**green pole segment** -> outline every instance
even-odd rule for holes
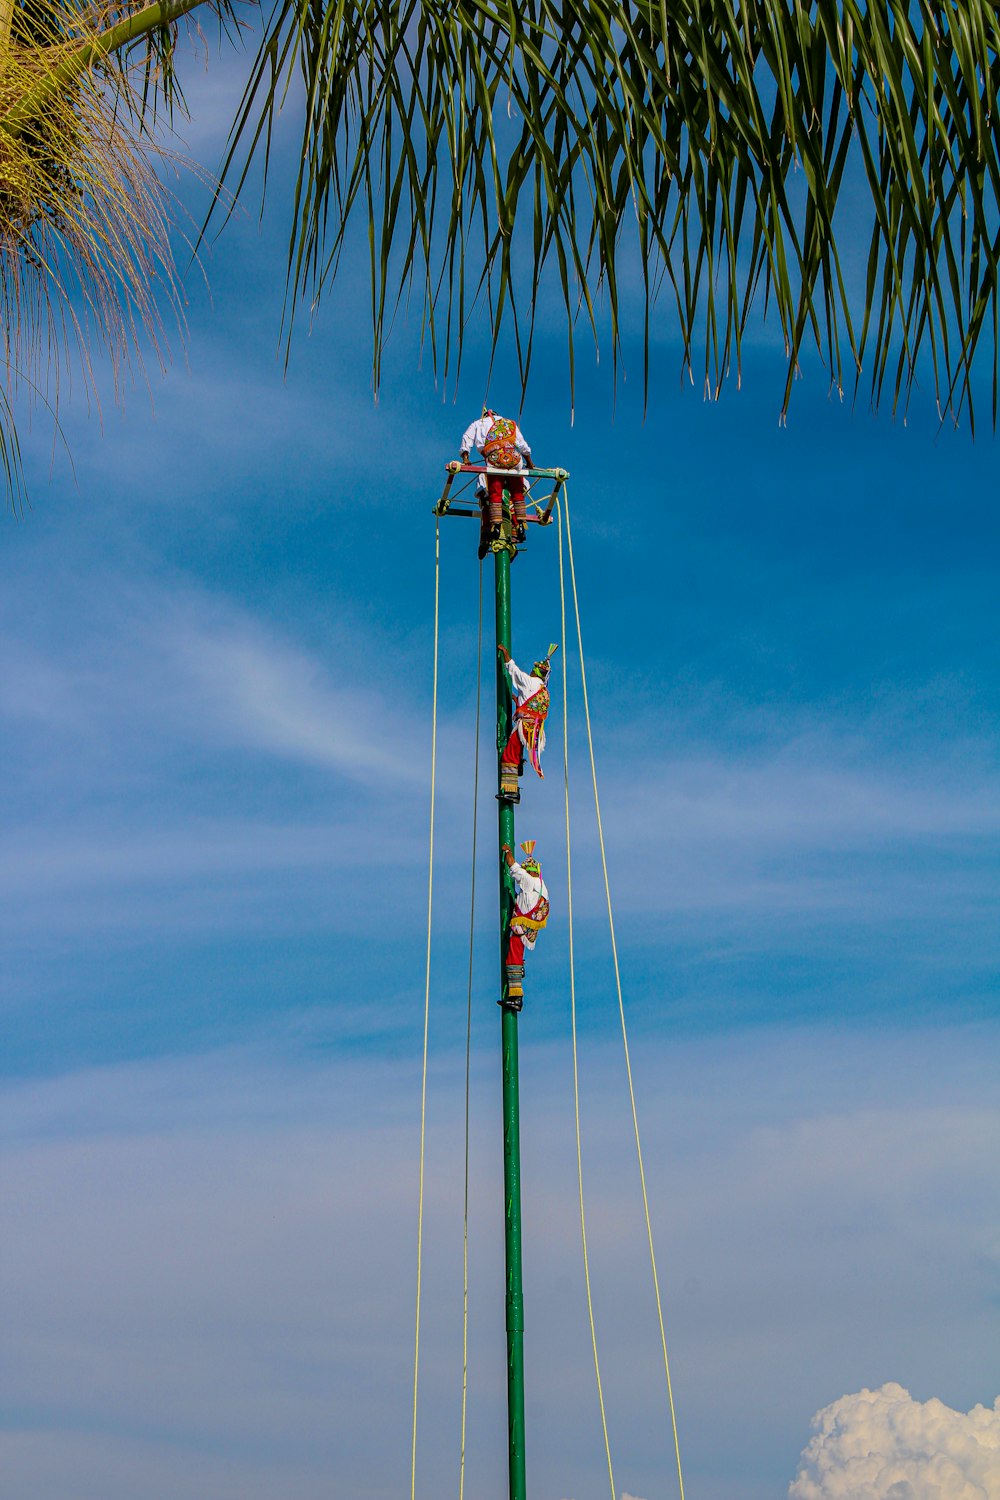
[[[506,1315],[508,1374],[509,1500],[526,1500],[525,1454],[521,1216],[517,1013],[507,1005],[506,954],[513,903],[505,863],[500,855],[500,963],[502,1043],[505,1213]],[[510,554],[506,548],[495,552],[496,644],[511,649]],[[497,722],[498,756],[497,783],[499,791],[499,755],[509,736],[511,724],[511,701],[508,676],[497,652]],[[499,844],[514,847],[514,809],[502,800],[498,805]]]

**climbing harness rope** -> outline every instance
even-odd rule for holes
[[[483,565],[480,559],[477,644],[477,669],[472,837],[470,917],[465,1070],[464,1175],[463,1262],[463,1353],[459,1500],[464,1500],[468,1366],[468,1321],[469,1287],[468,1238],[469,1220],[470,1098],[472,999],[476,891],[476,871],[482,667],[483,593]]]
[[[563,730],[567,900],[574,1102],[580,1224],[588,1314],[603,1436],[612,1500],[617,1500],[599,1360],[592,1298],[584,1197],[581,1136],[575,980],[569,778],[568,722],[568,673],[564,666],[563,675]],[[563,548],[562,509],[557,500],[560,599],[561,617],[561,637],[566,651],[566,611]]]
[[[427,1084],[434,852],[439,635],[440,563],[440,521],[435,522],[435,553],[431,770],[425,993],[420,1128],[416,1287],[411,1466],[411,1500],[415,1500],[419,1358],[422,1275],[422,1242],[424,1197]]]
[[[564,491],[562,505],[565,511],[566,540],[580,665],[582,692],[590,765],[610,933],[613,962],[633,1125],[645,1220],[664,1364],[680,1495],[680,1500],[684,1500],[684,1488],[679,1439],[657,1265],[642,1151],[623,998],[596,770],[572,540],[568,487]],[[562,587],[562,553],[560,544],[560,579]],[[566,733],[564,691],[564,738]],[[577,1140],[579,1154],[579,1121],[578,1117]],[[575,1037],[574,1033],[574,1074],[575,1070]],[[567,849],[568,845],[568,817],[567,813]],[[571,966],[571,994],[573,982]]]

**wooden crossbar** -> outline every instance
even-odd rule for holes
[[[479,508],[471,508],[449,505],[446,511],[437,512],[442,515],[474,518],[481,519],[481,512]],[[525,516],[525,524],[537,524],[541,525],[548,524],[543,520],[542,513],[530,513]]]
[[[447,476],[441,496],[434,508],[435,513],[440,517],[448,514],[471,517],[479,516],[479,509],[453,508],[450,496],[451,487],[458,473],[503,477],[509,479],[515,476],[529,480],[543,478],[555,480],[553,491],[542,503],[545,508],[525,519],[537,524],[548,525],[560,490],[569,476],[568,471],[560,468],[543,469],[539,468],[512,470],[486,465],[475,465],[457,462],[446,466]]]

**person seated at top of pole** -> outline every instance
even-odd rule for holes
[[[524,750],[527,750],[532,766],[539,778],[544,779],[539,759],[545,746],[544,724],[550,705],[550,697],[547,684],[551,668],[551,658],[558,646],[552,642],[545,658],[534,663],[530,674],[519,668],[504,645],[498,645],[498,651],[510,680],[512,692],[517,701],[515,709],[514,725],[500,760],[500,788],[498,798],[501,802],[516,803],[520,801],[518,781],[523,771]]]
[[[510,471],[509,477],[497,474],[480,477],[477,488],[484,521],[480,557],[489,549],[489,541],[500,538],[503,515],[503,493],[505,486],[510,496],[514,537],[516,542],[524,542],[526,536],[525,481],[517,472],[531,466],[531,451],[515,420],[505,418],[484,404],[481,417],[467,428],[461,440],[460,455],[463,463],[467,462],[473,448],[477,448],[488,466]],[[486,528],[487,512],[489,517],[489,533]]]
[[[540,864],[534,857],[535,841],[531,840],[521,844],[525,857],[521,863],[517,862],[509,845],[501,845],[501,852],[516,888],[515,907],[511,920],[506,961],[507,995],[499,1003],[519,1012],[523,1007],[524,953],[533,951],[538,933],[546,925],[549,913],[548,890],[542,878]]]

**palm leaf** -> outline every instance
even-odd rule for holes
[[[488,321],[494,352],[510,337],[526,386],[532,362],[538,301],[555,293],[563,305],[572,388],[580,317],[594,339],[606,328],[616,371],[625,328],[638,322],[647,390],[652,342],[676,337],[686,366],[713,395],[741,365],[743,345],[756,314],[777,318],[786,350],[783,413],[805,352],[817,351],[837,389],[866,380],[872,401],[905,408],[918,377],[926,371],[942,410],[974,422],[974,364],[985,342],[992,376],[992,421],[998,408],[1000,158],[996,106],[1000,20],[993,0],[605,0],[583,6],[544,0],[275,0],[234,126],[215,210],[225,215],[261,155],[267,187],[273,121],[290,88],[303,86],[305,109],[289,246],[286,331],[303,301],[313,308],[330,289],[354,223],[367,238],[371,272],[373,383],[379,385],[383,349],[400,307],[416,295],[435,367],[457,378],[470,319]],[[175,20],[202,2],[233,27],[232,0],[159,0],[140,8],[82,0],[0,0],[0,272],[9,381],[0,410],[0,466],[12,477],[18,452],[9,414],[19,372],[30,387],[45,382],[50,345],[76,333],[85,370],[95,347],[74,309],[82,303],[117,360],[133,358],[137,324],[158,335],[155,287],[172,282],[162,200],[141,166],[157,111],[183,105],[174,68]],[[850,270],[845,245],[869,246],[863,274]]]
[[[196,0],[168,0],[136,10],[96,0],[21,0],[0,8],[0,334],[7,378],[0,388],[0,463],[15,510],[24,498],[15,420],[17,408],[41,402],[57,417],[61,378],[76,368],[89,396],[98,397],[93,373],[99,357],[107,357],[116,399],[150,352],[163,365],[167,354],[162,305],[166,301],[180,323],[181,302],[173,267],[171,205],[155,163],[169,154],[151,129],[158,111],[184,107],[173,68],[174,20]]]
[[[266,148],[274,115],[296,74],[304,83],[306,104],[289,253],[288,313],[319,301],[332,283],[353,219],[365,220],[371,250],[373,377],[376,388],[392,310],[410,287],[420,287],[431,350],[446,372],[460,361],[464,332],[473,313],[491,322],[494,347],[507,326],[528,380],[537,297],[554,289],[564,305],[572,379],[575,329],[582,311],[596,339],[601,296],[615,361],[632,304],[621,290],[639,261],[646,381],[650,340],[679,336],[685,362],[713,394],[738,367],[754,308],[770,310],[781,326],[787,357],[783,412],[804,351],[817,349],[837,387],[866,378],[872,400],[905,406],[919,373],[928,371],[943,411],[973,415],[973,359],[983,338],[993,346],[993,407],[997,402],[998,147],[996,102],[1000,24],[993,0],[654,0],[600,0],[582,7],[551,0],[276,0],[230,146],[224,174],[241,187],[252,155]],[[851,280],[845,272],[844,244],[868,241],[867,272]]]

